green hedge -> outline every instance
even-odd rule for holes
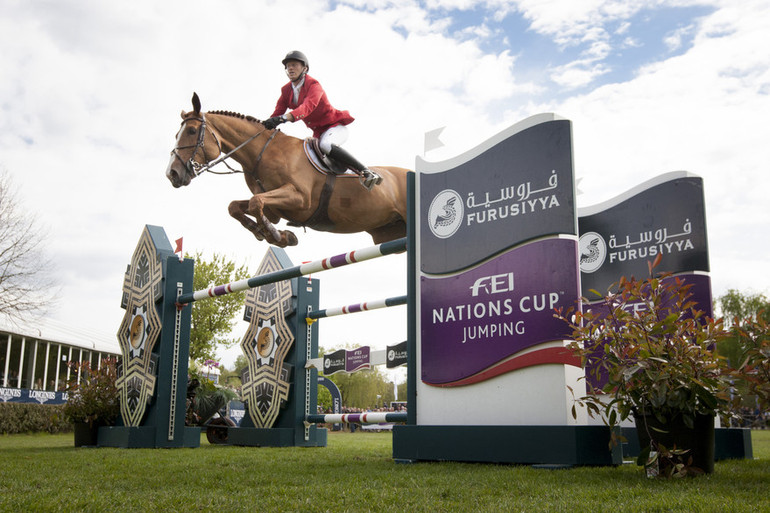
[[[63,405],[45,405],[29,403],[0,403],[0,434],[9,434],[39,432],[58,433],[72,431],[72,424],[64,420],[62,412]]]

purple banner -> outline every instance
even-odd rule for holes
[[[349,373],[363,369],[367,369],[371,367],[370,362],[370,346],[365,346],[356,349],[347,351],[346,356],[345,371]]]
[[[579,296],[577,241],[569,238],[554,238],[534,242],[508,251],[492,260],[465,272],[442,278],[421,277],[421,322],[422,380],[428,384],[448,386],[481,372],[524,350],[549,341],[565,339],[569,333],[566,324],[553,317],[554,308],[575,306]],[[541,360],[536,363],[556,363]]]

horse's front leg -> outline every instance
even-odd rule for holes
[[[261,226],[254,220],[246,215],[249,207],[249,200],[236,200],[231,202],[228,208],[229,214],[238,221],[260,241],[266,239],[265,234]]]
[[[310,200],[307,194],[301,192],[290,183],[283,186],[264,193],[254,195],[249,201],[249,205],[246,213],[254,217],[259,225],[268,242],[280,247],[293,246],[297,244],[298,240],[294,233],[288,230],[277,230],[265,213],[288,212],[295,212],[309,208]]]

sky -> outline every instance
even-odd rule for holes
[[[0,5],[0,168],[10,175],[21,204],[48,232],[44,250],[53,259],[59,299],[48,315],[56,320],[114,336],[125,313],[120,307],[123,276],[145,224],[163,226],[171,242],[183,236],[185,252],[220,253],[255,272],[267,249],[227,214],[228,202],[250,197],[242,176],[202,175],[185,188],[174,189],[164,175],[183,111],[191,110],[191,93],[198,92],[205,110],[231,110],[265,119],[272,113],[281,86],[287,81],[280,61],[290,50],[302,50],[310,59],[310,74],[320,81],[333,105],[354,115],[345,147],[366,164],[414,168],[417,155],[436,163],[457,156],[528,116],[550,111],[572,121],[578,208],[604,202],[662,173],[684,170],[704,178],[713,296],[718,297],[730,289],[770,295],[770,275],[765,268],[770,250],[770,217],[765,197],[770,190],[770,129],[770,2],[766,0],[377,0],[309,1],[248,0],[135,2],[4,0]],[[374,260],[320,275],[322,309],[406,294],[406,260],[403,255]],[[405,306],[321,320],[320,341],[324,349],[363,344],[379,350],[406,339]],[[373,245],[368,234],[339,235],[298,230],[299,245],[286,251],[295,264]],[[424,133],[443,127],[442,148],[424,152]],[[282,131],[300,138],[311,134],[302,123],[281,125]],[[228,367],[241,351],[237,347],[218,353]],[[233,334],[240,337],[247,325],[239,320]]]

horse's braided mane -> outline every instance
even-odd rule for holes
[[[260,120],[252,116],[230,111],[218,110],[210,111],[211,114],[217,114],[222,115],[239,118],[240,119],[244,119],[252,123],[260,123]]]

